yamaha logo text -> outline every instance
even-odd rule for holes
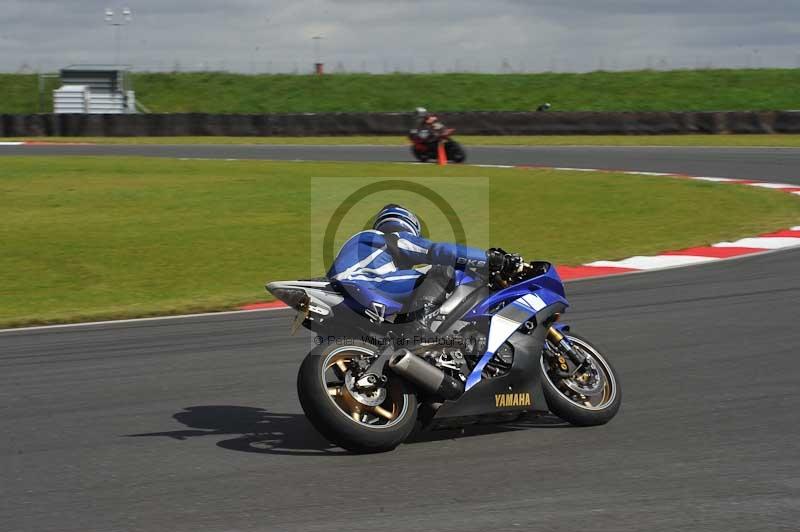
[[[495,394],[495,407],[498,408],[507,407],[528,406],[532,405],[530,393],[507,393],[503,394]]]

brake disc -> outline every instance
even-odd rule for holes
[[[565,386],[577,393],[586,396],[594,396],[602,394],[604,390],[604,382],[602,372],[598,370],[596,363],[592,358],[588,358],[590,368],[582,373],[567,379],[562,380]]]

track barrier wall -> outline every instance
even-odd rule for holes
[[[414,117],[407,113],[309,113],[287,114],[217,114],[187,113],[183,114],[118,114],[102,115],[66,114],[0,115],[0,137],[37,137],[58,136],[81,137],[125,136],[299,136],[398,135],[404,135],[415,123]],[[618,134],[645,135],[674,134],[745,134],[800,133],[800,112],[788,111],[769,112],[464,112],[442,113],[442,118],[448,126],[456,128],[459,135],[595,135]]]

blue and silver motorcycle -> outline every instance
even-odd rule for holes
[[[412,316],[404,317],[390,300],[373,302],[367,309],[348,295],[359,288],[346,282],[321,279],[268,283],[267,290],[298,312],[293,329],[302,325],[316,333],[316,347],[306,356],[298,372],[297,389],[302,408],[313,426],[330,441],[353,452],[389,451],[407,439],[416,426],[425,429],[452,428],[476,423],[509,422],[526,415],[552,413],[571,424],[585,426],[604,424],[614,417],[621,404],[620,382],[607,357],[587,340],[575,334],[559,319],[568,306],[562,282],[553,266],[545,262],[525,262],[515,254],[510,266],[489,279],[456,270],[446,299],[424,330]]]

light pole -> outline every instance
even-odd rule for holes
[[[323,69],[324,69],[321,57],[321,41],[324,37],[321,35],[317,35],[312,38],[314,44],[315,66],[315,73],[319,75],[323,74]]]
[[[106,23],[114,27],[115,31],[115,65],[119,65],[120,59],[120,35],[121,27],[126,25],[132,22],[132,11],[127,7],[123,8],[119,17],[115,17],[115,11],[109,8],[105,9],[105,19]]]

